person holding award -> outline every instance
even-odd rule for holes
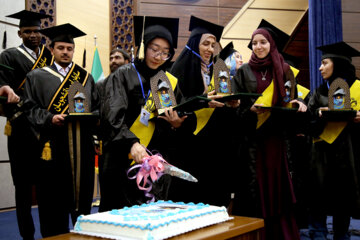
[[[243,139],[241,143],[241,150],[237,169],[239,169],[238,190],[235,196],[233,213],[238,215],[255,216],[264,218],[265,224],[265,239],[278,239],[295,240],[300,238],[293,212],[293,207],[295,203],[295,198],[287,163],[285,136],[289,119],[285,107],[288,103],[284,101],[286,96],[285,89],[285,83],[290,80],[294,81],[294,76],[288,64],[284,62],[283,56],[279,53],[288,40],[288,35],[263,19],[258,28],[252,35],[250,45],[252,52],[250,60],[239,68],[235,77],[235,84],[238,92],[259,93],[263,94],[256,99],[252,98],[244,99],[241,103],[239,112],[240,118],[239,123],[242,127]],[[297,111],[304,112],[307,108],[301,100],[295,99],[289,103],[297,103]],[[274,106],[284,110],[281,112],[270,111]]]
[[[239,106],[239,100],[234,100],[230,101],[226,104],[218,100],[223,97],[216,93],[216,82],[221,76],[214,76],[214,63],[213,63],[215,47],[222,34],[223,26],[218,25],[191,15],[189,29],[191,33],[186,45],[173,65],[170,71],[174,76],[178,78],[179,87],[185,99],[190,99],[198,96],[202,96],[211,99],[206,108],[193,112],[186,121],[189,128],[183,136],[183,140],[179,140],[178,151],[183,155],[175,160],[177,166],[193,174],[199,180],[196,184],[174,179],[172,189],[171,187],[169,197],[177,201],[191,202],[206,202],[210,204],[226,206],[230,203],[231,183],[228,178],[234,176],[231,172],[231,167],[235,149],[232,144],[234,139],[231,135],[234,131],[235,108]],[[227,72],[222,72],[223,76],[230,77]],[[227,159],[227,163],[221,163],[221,159]]]
[[[38,205],[41,233],[43,237],[47,237],[69,232],[69,217],[70,213],[74,225],[78,215],[90,213],[93,196],[94,180],[94,160],[95,152],[93,144],[93,125],[82,122],[75,130],[66,119],[69,115],[69,109],[74,108],[68,97],[73,84],[82,86],[85,92],[78,95],[82,98],[87,97],[89,112],[96,112],[98,108],[98,96],[93,77],[78,65],[72,61],[75,48],[74,38],[80,37],[86,34],[71,24],[63,24],[40,31],[51,39],[51,52],[55,60],[51,66],[34,70],[27,74],[25,85],[25,96],[30,102],[31,109],[25,114],[31,123],[32,129],[39,139],[40,144],[39,155],[39,180],[36,186],[37,190]],[[76,151],[73,150],[76,144]]]
[[[314,139],[309,179],[309,192],[308,199],[310,211],[309,228],[312,239],[327,239],[326,237],[328,232],[326,223],[327,215],[333,216],[333,221],[334,239],[350,239],[350,235],[348,231],[351,217],[360,217],[360,157],[359,147],[360,141],[359,137],[360,131],[359,93],[360,87],[360,83],[356,76],[356,71],[351,58],[360,56],[360,52],[344,42],[338,42],[333,44],[318,47],[322,52],[322,60],[319,69],[324,80],[324,83],[314,91],[309,101],[308,106],[312,114],[311,129],[311,134]],[[335,105],[341,100],[343,106],[347,98],[341,98],[342,93],[346,92],[346,89],[350,91],[350,97],[349,97],[351,109],[340,109]],[[340,114],[344,117],[335,122],[324,114],[332,112]],[[350,119],[344,115],[349,111],[353,111],[353,115]],[[337,82],[341,83],[343,88],[332,87]],[[330,105],[334,105],[333,109],[330,109]],[[331,89],[335,90],[331,93]],[[334,109],[338,109],[337,113]]]
[[[135,181],[128,179],[126,172],[131,166],[132,161],[139,164],[150,154],[146,150],[157,150],[160,154],[165,155],[173,130],[179,128],[187,117],[185,116],[179,117],[176,111],[171,108],[167,108],[162,116],[155,116],[155,97],[152,92],[151,79],[161,71],[165,71],[174,54],[177,42],[179,19],[175,18],[166,18],[146,16],[134,16],[135,45],[139,46],[136,59],[133,63],[122,66],[109,76],[104,87],[105,96],[108,96],[102,105],[101,116],[101,127],[103,135],[103,157],[99,165],[101,200],[99,211],[105,211],[143,203],[148,199],[143,198],[143,193],[139,191]],[[169,178],[162,176],[154,189],[156,199],[166,199]],[[175,91],[177,79],[169,73],[164,73],[172,84],[167,84],[168,90]]]

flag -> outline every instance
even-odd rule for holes
[[[105,78],[100,59],[97,47],[95,49],[93,61],[92,66],[91,74],[93,77],[95,82],[99,81],[100,80]]]

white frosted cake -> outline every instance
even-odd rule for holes
[[[219,207],[201,203],[197,204],[191,203],[186,204],[181,202],[175,203],[171,201],[160,201],[148,204],[138,205],[130,207],[126,207],[122,209],[99,213],[79,216],[75,225],[73,232],[88,235],[114,239],[164,239],[200,228],[229,220],[230,219],[225,207]]]

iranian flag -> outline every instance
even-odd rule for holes
[[[95,82],[99,81],[100,80],[105,78],[104,75],[103,69],[101,63],[98,50],[97,47],[95,49],[93,61],[92,66],[91,74],[93,77]]]

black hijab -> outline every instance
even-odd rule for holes
[[[201,59],[192,52],[193,51],[199,54],[199,48],[200,40],[203,34],[211,32],[206,29],[202,28],[197,28],[192,31],[188,41],[187,45],[191,50],[185,47],[171,68],[170,73],[177,77],[178,81],[178,85],[185,99],[195,96],[203,95],[204,90],[204,86],[203,79],[201,71]],[[212,65],[210,69],[210,73],[212,76]],[[212,62],[212,57],[209,61]]]
[[[352,64],[347,60],[341,58],[331,57],[330,58],[333,63],[333,72],[330,78],[328,80],[330,85],[336,78],[340,78],[338,77],[345,79],[349,86],[350,87],[356,79],[356,70],[353,64]]]
[[[165,71],[170,63],[175,51],[173,45],[174,47],[172,36],[168,29],[167,30],[164,26],[158,25],[153,25],[148,27],[147,27],[144,32],[144,47],[145,55],[144,53],[145,58],[141,60],[137,57],[134,62],[135,66],[137,70],[146,80],[151,80],[149,79],[161,70]],[[162,38],[168,41],[170,48],[171,57],[163,64],[157,69],[152,69],[147,66],[145,61],[146,57],[146,50],[150,42],[156,38]],[[139,53],[138,51],[137,56]]]

